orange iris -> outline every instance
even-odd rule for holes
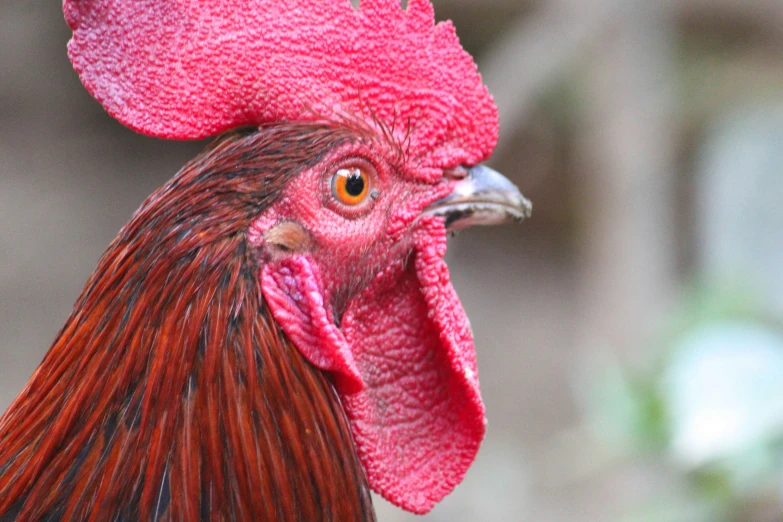
[[[370,185],[369,177],[363,169],[356,167],[339,169],[334,175],[332,179],[332,191],[335,198],[340,202],[351,207],[357,205],[363,201],[369,193]]]

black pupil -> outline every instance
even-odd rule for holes
[[[361,174],[357,171],[352,171],[348,176],[345,183],[345,189],[348,194],[353,197],[357,197],[363,193],[365,186],[365,182]]]

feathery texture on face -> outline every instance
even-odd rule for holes
[[[405,134],[411,121],[410,152],[428,167],[447,167],[462,164],[474,164],[488,157],[497,141],[497,111],[469,55],[461,47],[451,22],[434,24],[433,8],[428,0],[411,0],[405,12],[400,7],[400,0],[364,0],[356,11],[347,0],[64,0],[65,16],[75,35],[69,45],[69,55],[85,86],[117,120],[140,132],[164,138],[187,139],[206,137],[237,126],[284,120],[314,120],[348,114],[369,119],[370,113]]]

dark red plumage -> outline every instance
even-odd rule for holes
[[[0,421],[0,515],[0,520],[34,521],[43,520],[145,521],[150,520],[373,520],[369,492],[344,414],[324,373],[307,363],[276,326],[258,289],[258,260],[245,235],[250,223],[300,170],[316,163],[334,147],[356,137],[351,130],[315,124],[278,124],[250,133],[235,133],[219,140],[148,199],[104,255],[59,336],[29,384]]]

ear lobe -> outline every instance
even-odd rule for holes
[[[276,225],[264,233],[263,238],[264,244],[272,254],[279,253],[303,253],[311,250],[313,243],[311,235],[302,225],[295,221],[285,221]]]

